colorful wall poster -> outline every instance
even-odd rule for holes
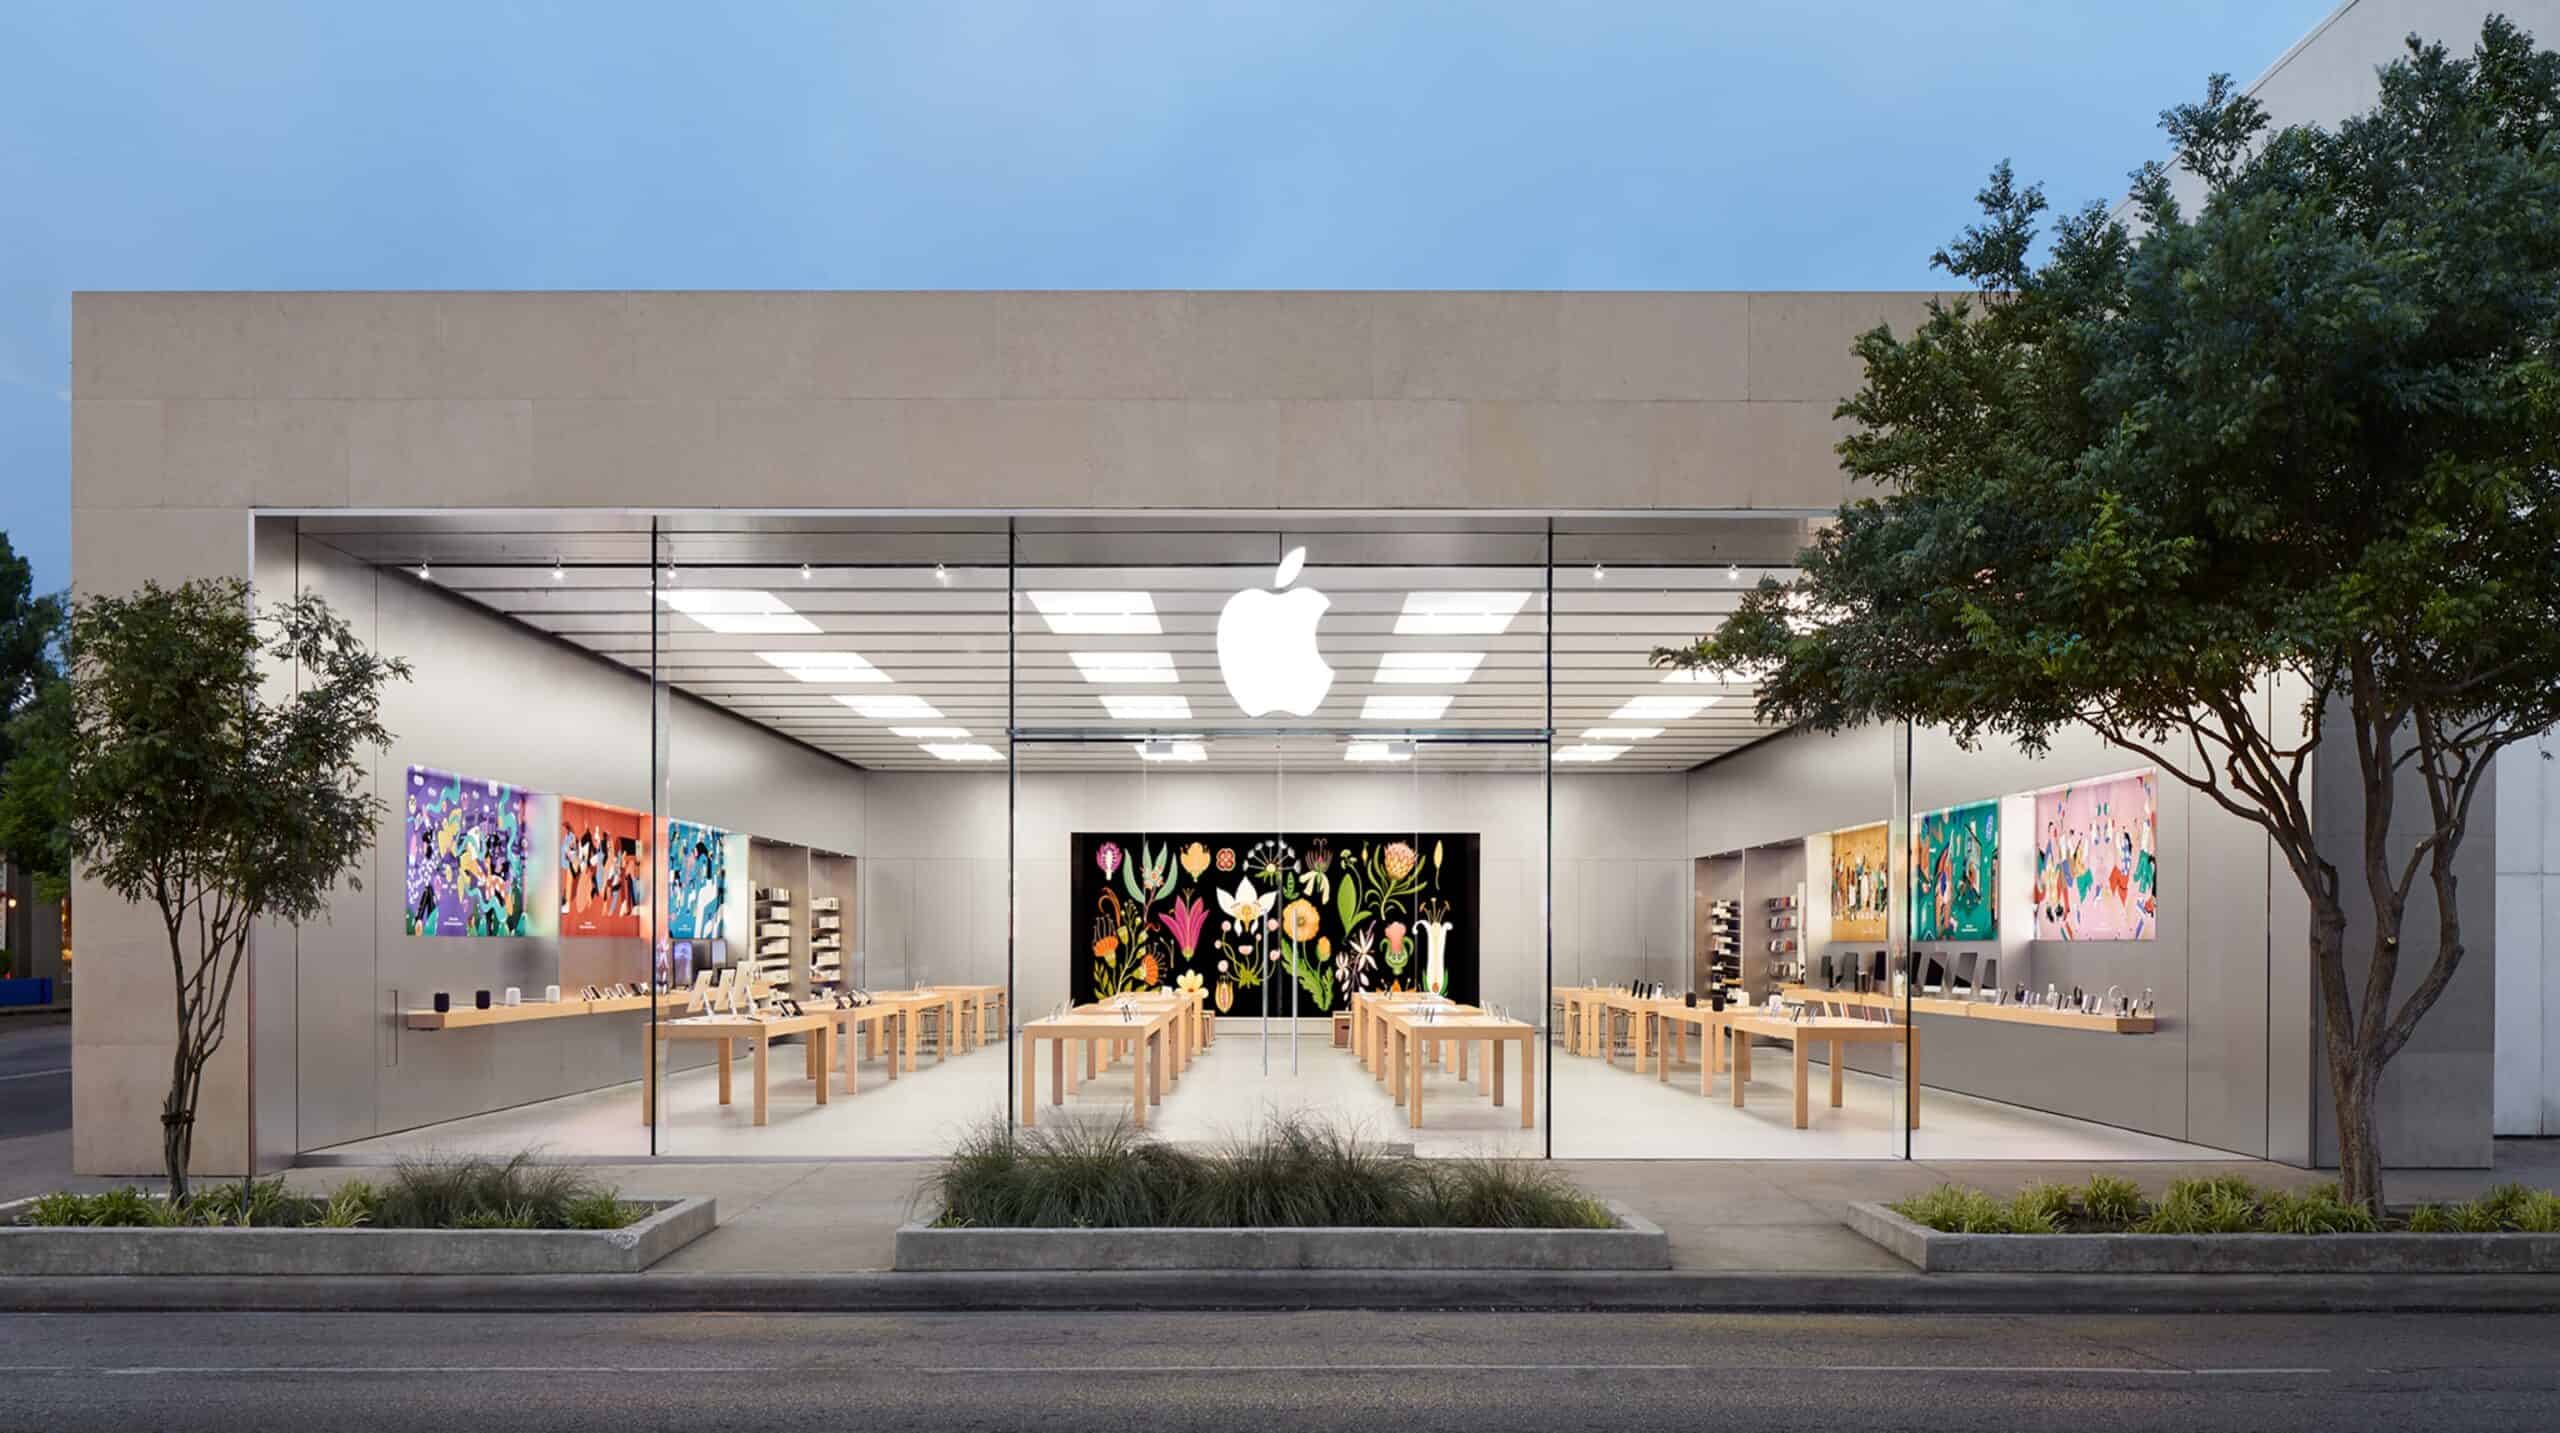
[[[518,936],[532,934],[527,900],[529,792],[503,783],[463,777],[431,767],[408,767],[405,792],[406,837],[404,931],[415,936]]]
[[[565,797],[561,801],[559,862],[561,903],[559,932],[564,936],[597,937],[638,937],[646,934],[649,917],[650,822],[646,813]]]
[[[1147,989],[1201,990],[1219,1013],[1323,1014],[1348,1008],[1358,991],[1434,991],[1471,1004],[1478,992],[1479,836],[1473,833],[1274,833],[1076,833],[1072,838],[1071,994],[1080,1003]]]
[[[703,824],[672,820],[667,823],[667,897],[669,938],[679,940],[702,939],[723,936],[729,901],[728,832]]]
[[[1948,940],[1988,940],[1997,937],[1998,802],[1985,802],[1932,812],[1920,817],[1913,844],[1913,941]]]
[[[1890,915],[1888,881],[1889,849],[1887,825],[1879,823],[1833,834],[1831,842],[1830,938],[1840,941],[1880,941],[1888,938]]]
[[[2036,796],[2035,938],[2050,940],[2150,940],[2157,936],[2157,775],[2149,771],[2042,792]]]

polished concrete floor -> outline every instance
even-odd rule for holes
[[[1497,1108],[1479,1085],[1436,1070],[1426,1078],[1421,1129],[1351,1054],[1311,1035],[1296,1043],[1230,1030],[1149,1110],[1149,1132],[1174,1142],[1211,1144],[1242,1136],[1275,1114],[1314,1115],[1433,1156],[1552,1154],[1560,1158],[1887,1159],[1905,1156],[1899,1082],[1851,1072],[1840,1109],[1828,1108],[1826,1067],[1813,1065],[1810,1126],[1792,1127],[1792,1069],[1783,1048],[1761,1052],[1741,1110],[1731,1106],[1727,1076],[1718,1075],[1712,1096],[1702,1095],[1694,1063],[1664,1081],[1621,1058],[1615,1066],[1542,1048],[1533,1092],[1553,1102],[1528,1129],[1518,1119],[1516,1070],[1505,1071],[1506,1104]],[[1005,1117],[1011,1065],[1005,1047],[992,1045],[937,1061],[928,1054],[916,1071],[891,1082],[881,1060],[862,1065],[859,1094],[815,1104],[797,1049],[777,1048],[771,1065],[768,1125],[752,1125],[748,1064],[733,1068],[733,1103],[719,1105],[710,1066],[668,1075],[656,1154],[767,1159],[930,1156],[946,1150],[969,1129]],[[540,1151],[550,1156],[634,1157],[652,1152],[635,1082],[344,1145],[319,1153],[332,1160],[372,1160],[421,1153]],[[1909,1133],[1913,1158],[2082,1161],[2198,1161],[2230,1157],[2200,1146],[1923,1087],[1921,1129]],[[1123,1062],[1052,1107],[1049,1070],[1039,1072],[1043,1121],[1120,1119],[1132,1112],[1132,1066]]]

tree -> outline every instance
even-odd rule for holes
[[[165,931],[175,991],[176,1040],[162,1122],[171,1199],[183,1200],[203,1072],[224,1039],[227,1013],[252,929],[261,920],[303,921],[317,914],[341,878],[360,889],[354,874],[371,844],[384,805],[365,788],[364,753],[390,742],[379,715],[383,687],[410,674],[406,662],[372,655],[319,597],[303,593],[259,616],[247,582],[224,578],[81,599],[72,616],[72,729],[68,766],[72,851],[92,876],[120,898],[156,909]],[[296,673],[292,695],[272,700],[262,691],[266,658]]]
[[[2560,721],[2560,58],[2494,16],[2468,59],[2417,40],[2382,73],[2378,104],[2334,128],[2269,129],[2261,107],[2216,75],[2201,101],[2163,114],[2177,162],[2203,191],[2190,217],[2158,162],[2135,171],[2133,227],[2092,206],[2062,219],[2039,255],[2043,195],[2000,166],[1978,198],[1985,217],[1933,260],[1978,293],[1936,305],[1907,339],[1880,329],[1858,339],[1864,385],[1841,405],[1844,467],[1884,493],[1849,504],[1784,584],[1765,580],[1720,631],[1656,662],[1760,671],[1762,717],[1827,730],[1883,719],[1943,726],[1966,747],[1993,733],[2040,751],[2057,728],[2080,724],[2137,753],[2265,833],[2310,900],[2309,935],[2346,1197],[2378,1212],[2383,1192],[2375,1112],[2379,1080],[2462,964],[2456,859],[2496,752]],[[2311,770],[2342,749],[2362,784],[2361,831],[2323,845],[2313,823]],[[2434,954],[2413,985],[2401,980],[2402,924],[2421,878],[2434,904]],[[2361,977],[2349,969],[2349,901],[2370,912]],[[2301,695],[2262,719],[2270,690]]]
[[[68,710],[59,690],[64,679],[57,663],[66,607],[60,594],[36,594],[31,565],[15,551],[6,534],[0,534],[0,784],[15,776],[28,742],[42,743]],[[30,772],[21,782],[29,795],[15,802],[0,794],[0,852],[37,875],[39,887],[59,899],[66,873],[62,862],[64,827],[45,811],[48,797],[58,795],[58,787],[46,789],[41,772]]]
[[[0,778],[0,850],[31,873],[39,898],[57,903],[68,895],[70,848],[70,797],[68,780],[72,726],[71,688],[67,680],[57,677],[45,682],[34,700],[5,723],[5,737],[13,753]]]

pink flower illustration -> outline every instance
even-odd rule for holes
[[[1186,960],[1193,956],[1208,914],[1207,904],[1196,897],[1177,897],[1170,912],[1158,914],[1157,918],[1172,934]]]
[[[1096,850],[1096,860],[1106,882],[1115,876],[1124,856],[1122,849],[1112,842],[1105,842]]]

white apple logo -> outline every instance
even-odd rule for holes
[[[1317,627],[1329,605],[1329,597],[1312,587],[1282,591],[1243,589],[1232,595],[1222,607],[1217,630],[1217,647],[1222,677],[1234,699],[1248,717],[1258,718],[1276,709],[1301,717],[1312,715],[1328,693],[1335,674],[1316,648]],[[1274,586],[1287,589],[1304,563],[1305,549],[1291,548],[1276,568]]]

